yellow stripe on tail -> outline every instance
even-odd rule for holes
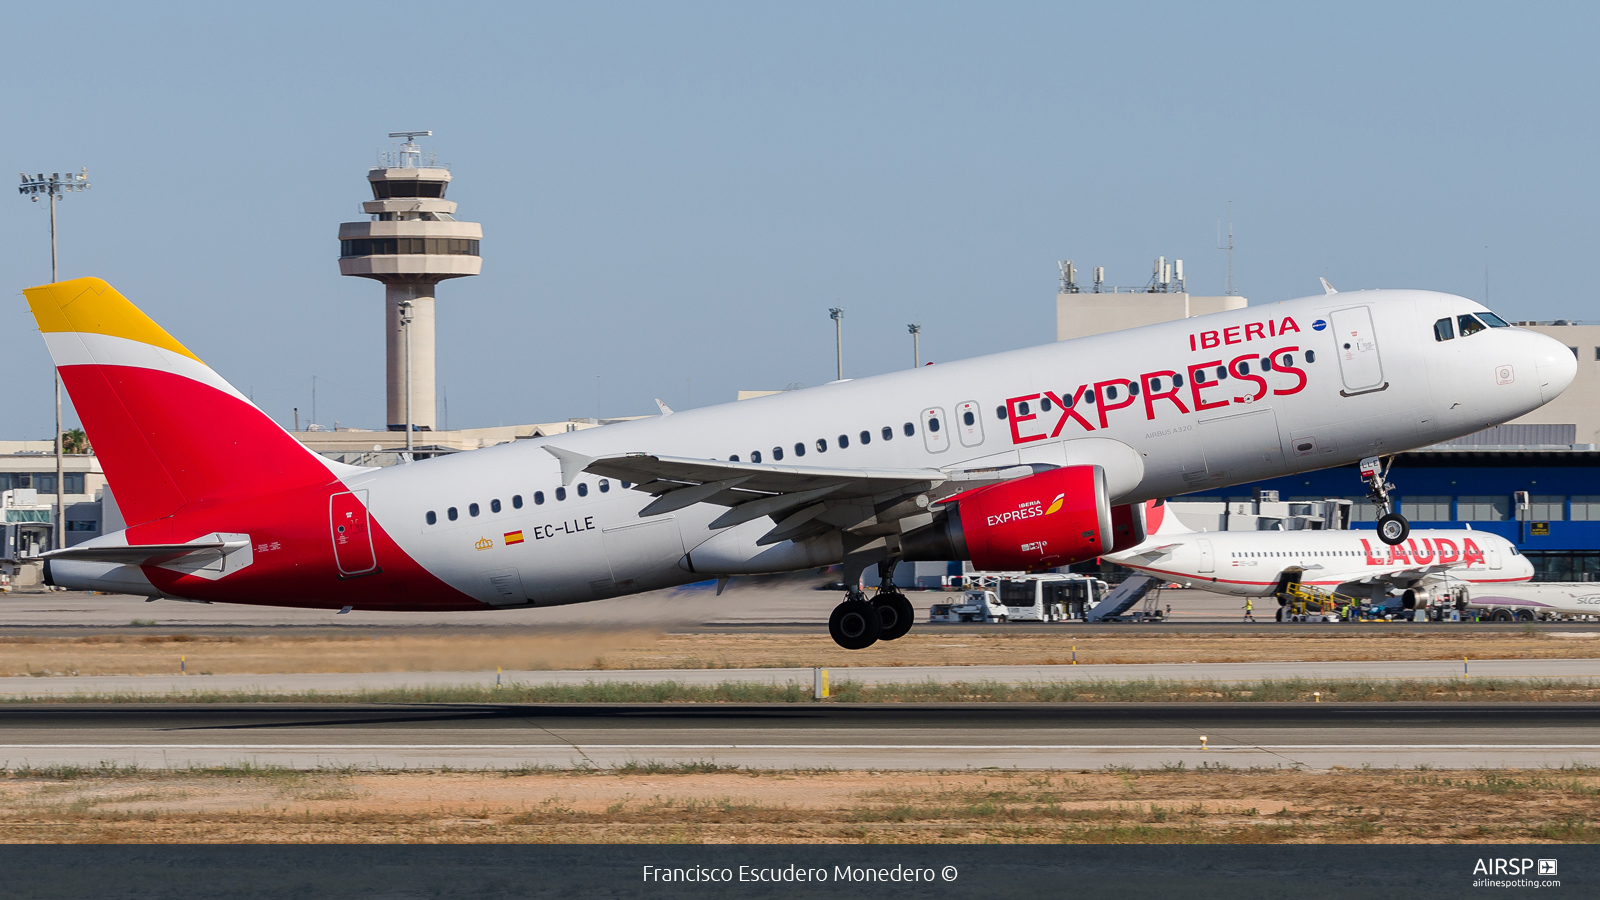
[[[25,289],[24,294],[42,333],[72,332],[101,334],[140,342],[178,353],[200,362],[197,357],[106,282],[100,278],[87,277]]]

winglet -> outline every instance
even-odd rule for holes
[[[1318,277],[1325,291],[1325,294],[1330,295],[1338,293],[1338,292],[1325,277]]]
[[[655,402],[659,409],[662,416],[669,416],[674,412],[668,405],[659,398],[655,398]]]
[[[569,486],[576,477],[589,465],[594,462],[595,458],[546,444],[542,447],[560,462],[562,482],[564,486]]]

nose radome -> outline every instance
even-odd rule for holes
[[[1534,355],[1542,402],[1548,403],[1563,392],[1574,380],[1577,370],[1577,359],[1573,351],[1560,341],[1542,334],[1530,333],[1529,337],[1535,341]]]

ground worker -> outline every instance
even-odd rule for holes
[[[1244,607],[1244,622],[1255,622],[1253,614],[1253,598],[1247,598]]]

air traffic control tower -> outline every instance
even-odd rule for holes
[[[361,204],[371,220],[340,224],[340,274],[374,279],[385,283],[387,426],[390,431],[405,431],[408,376],[411,396],[411,420],[416,431],[436,429],[435,346],[435,287],[441,280],[481,274],[481,224],[455,220],[456,204],[445,199],[452,174],[430,156],[425,165],[416,137],[431,136],[431,131],[390,133],[389,137],[406,139],[396,152],[380,154],[380,165],[370,168],[367,177],[373,198]],[[401,303],[410,300],[412,313],[410,325],[402,328]]]

